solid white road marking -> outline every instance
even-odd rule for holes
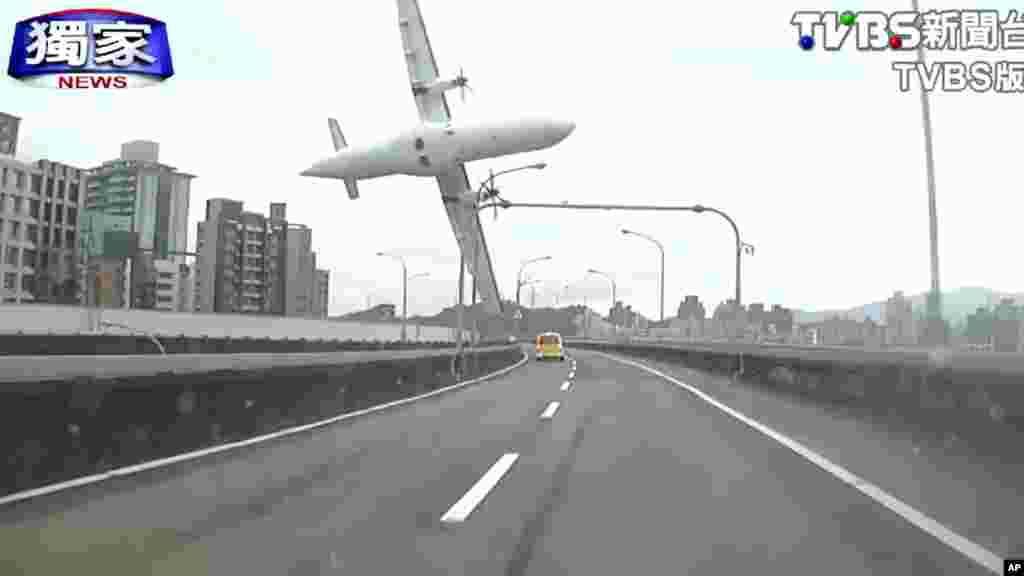
[[[662,372],[637,362],[597,352],[607,358],[639,368],[673,383],[752,428],[780,443],[827,472],[886,507],[917,527],[995,574],[1002,574],[1003,564],[1000,556],[960,535],[918,510],[819,454],[804,445],[726,405],[698,389]]]
[[[562,392],[570,390],[571,382],[567,380],[562,385],[560,389]]]
[[[441,522],[448,523],[459,523],[464,521],[483,500],[509,470],[518,458],[518,453],[507,453],[500,458],[477,482],[473,487],[442,516]]]
[[[560,403],[555,401],[551,401],[540,417],[542,419],[551,419],[560,406]]]
[[[480,377],[413,397],[402,399],[308,424],[286,429],[249,439],[142,463],[109,471],[44,486],[0,497],[0,506],[13,502],[34,498],[80,486],[88,485],[100,482],[116,477],[129,475],[151,469],[159,468],[179,462],[187,461],[222,452],[253,445],[342,421],[370,414],[435,396],[505,374],[529,362],[529,356],[524,354],[520,361],[510,366]]]

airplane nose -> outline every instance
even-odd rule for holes
[[[301,176],[314,177],[323,177],[327,176],[327,167],[325,162],[321,161],[322,162],[318,162],[309,168],[299,173]]]
[[[565,139],[574,131],[576,126],[575,122],[564,120],[552,120],[549,125],[549,129],[553,136],[555,141],[558,142]]]

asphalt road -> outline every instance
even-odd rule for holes
[[[83,572],[110,574],[471,574],[476,575],[655,574],[990,574],[966,557],[788,449],[674,385],[638,369],[580,350],[569,390],[563,390],[573,363],[531,363],[498,379],[400,408],[243,450],[0,509],[0,574]],[[518,457],[463,522],[442,522],[442,517],[455,515],[467,492],[484,494],[476,485],[508,453]]]

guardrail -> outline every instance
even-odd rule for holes
[[[912,368],[951,369],[957,372],[973,372],[1024,375],[1024,354],[983,351],[967,351],[947,349],[935,350],[906,348],[892,349],[870,349],[835,346],[811,346],[784,344],[762,344],[743,342],[669,342],[621,340],[566,339],[567,345],[592,343],[641,346],[673,350],[700,352],[722,355],[730,355],[779,360],[862,366],[882,366]]]
[[[635,356],[688,367],[705,373],[730,375],[739,383],[803,397],[824,405],[836,405],[872,418],[894,419],[902,426],[913,426],[929,436],[966,439],[978,453],[996,454],[1000,459],[1024,462],[1019,446],[1024,442],[1024,355],[990,352],[907,350],[869,350],[846,348],[767,346],[737,342],[671,344],[577,339],[566,339],[566,346]]]
[[[12,356],[0,357],[0,384],[25,383],[82,379],[124,378],[165,374],[176,375],[226,371],[260,370],[273,368],[326,366],[435,357],[452,357],[456,353],[452,347],[432,350],[389,350],[312,353],[226,354],[181,354],[158,356],[137,355],[125,356]],[[492,350],[507,348],[507,346],[476,347],[477,354],[485,354]]]

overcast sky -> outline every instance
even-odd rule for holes
[[[848,307],[885,298],[898,288],[916,294],[929,285],[927,203],[919,93],[900,93],[891,61],[913,59],[910,55],[801,52],[790,20],[795,10],[866,9],[865,2],[672,3],[659,0],[596,3],[419,0],[442,75],[454,75],[462,65],[474,91],[463,105],[456,92],[448,96],[456,120],[541,113],[572,118],[579,127],[566,141],[546,151],[473,163],[468,172],[475,183],[494,170],[544,160],[549,169],[505,176],[502,191],[509,200],[705,204],[731,213],[756,254],[743,260],[743,300],[811,309]],[[263,214],[274,200],[288,202],[288,219],[311,226],[319,265],[332,271],[331,315],[376,303],[400,301],[400,273],[394,261],[373,255],[380,249],[406,254],[411,272],[431,272],[410,284],[410,314],[431,313],[455,301],[458,250],[434,180],[399,176],[363,182],[360,200],[348,200],[342,183],[300,177],[297,173],[332,151],[326,117],[337,116],[350,144],[386,136],[418,121],[400,44],[395,2],[390,0],[290,1],[288,13],[239,0],[232,2],[127,1],[103,6],[138,12],[167,22],[176,75],[159,87],[114,92],[61,91],[23,86],[6,76],[0,84],[0,110],[22,116],[22,154],[88,167],[118,156],[120,143],[137,138],[159,141],[162,162],[194,174],[191,220],[201,219],[207,198],[230,197]],[[684,294],[697,294],[709,307],[731,297],[734,288],[733,237],[727,223],[710,214],[541,211],[522,209],[485,217],[484,225],[503,296],[513,298],[516,272],[523,259],[552,254],[554,260],[529,268],[542,283],[536,304],[549,306],[564,283],[575,282],[563,304],[583,298],[605,310],[611,299],[607,281],[584,273],[596,267],[617,277],[619,297],[649,316],[657,316],[657,249],[642,239],[620,235],[622,226],[654,235],[666,245],[666,312],[672,314]],[[1019,247],[1024,201],[1019,190],[1021,94],[932,94],[943,289],[981,285],[1001,290],[1024,289]],[[6,66],[15,21],[78,4],[10,0],[0,3],[1,55]],[[1010,1],[921,6],[929,8],[1011,8]],[[976,53],[929,54],[930,60],[978,58]],[[986,59],[1024,59],[1010,53],[986,55]]]

